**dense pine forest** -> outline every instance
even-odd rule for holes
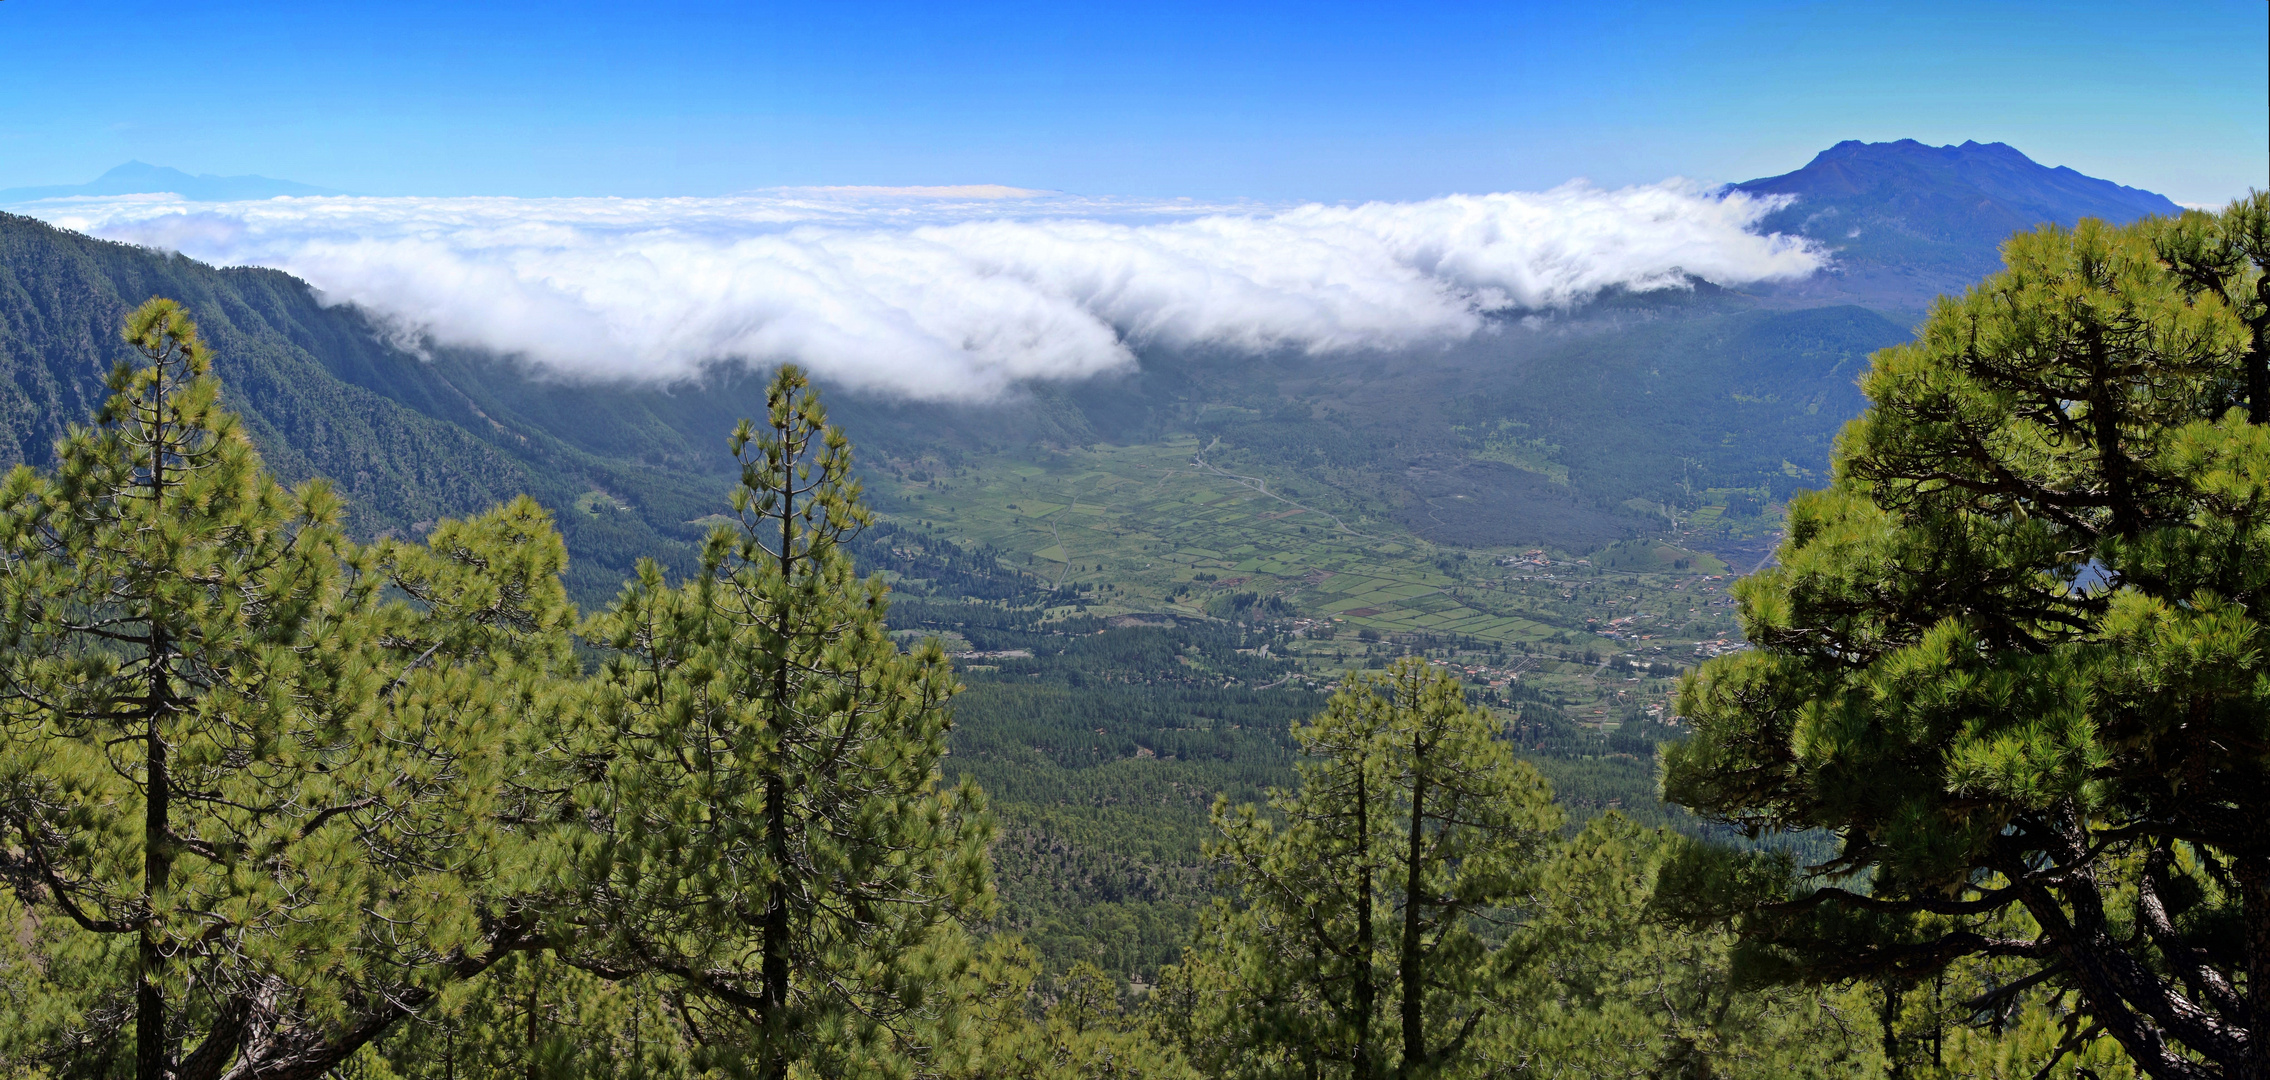
[[[288,412],[247,421],[229,389],[239,362],[200,330],[196,299],[137,308],[104,399],[0,485],[0,1073],[22,1077],[2270,1077],[2270,195],[2219,212],[2044,228],[2008,241],[2001,271],[1940,302],[1913,341],[1876,352],[1859,384],[1866,410],[1836,438],[1821,488],[1797,491],[1800,469],[1711,507],[1729,522],[1783,509],[1786,532],[1730,592],[1741,639],[1721,648],[1693,565],[1660,590],[1694,655],[1646,652],[1637,616],[1582,615],[1605,571],[1708,556],[1617,541],[1646,531],[1623,457],[1574,456],[1595,555],[1519,608],[1531,637],[1380,630],[1304,608],[1297,590],[1240,588],[1253,574],[1322,587],[1259,553],[1183,580],[1155,611],[1109,602],[1121,584],[1092,556],[1041,561],[939,527],[959,466],[907,454],[865,472],[817,392],[793,366],[772,372],[752,416],[717,434],[732,480],[668,538],[601,496],[569,511],[508,490],[525,462],[467,443],[485,512],[446,517],[407,494],[358,527],[354,504],[308,458],[279,469],[262,454]],[[1509,610],[1514,577],[1487,578],[1447,548],[1414,575],[1473,609]],[[1516,460],[1553,430],[1484,402],[1459,437]],[[605,530],[612,591],[573,568],[568,530]],[[1288,537],[1341,519],[1278,491]],[[1840,344],[1874,331],[1846,313],[1807,316]],[[1824,439],[1815,422],[1757,444],[1774,457]],[[1248,433],[1243,462],[1313,449]],[[379,410],[403,439],[425,430],[414,412]],[[1004,513],[1073,511],[1019,493]],[[865,480],[895,483],[890,521]]]

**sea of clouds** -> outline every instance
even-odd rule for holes
[[[720,198],[290,198],[213,204],[160,196],[55,199],[13,208],[74,231],[180,252],[214,264],[277,267],[310,281],[328,302],[358,304],[405,339],[518,354],[565,378],[683,379],[720,360],[797,361],[840,383],[924,399],[985,399],[1024,380],[1077,378],[1126,367],[1143,344],[1327,351],[1406,348],[1457,341],[1483,330],[1488,313],[1568,307],[1609,288],[1682,288],[1694,277],[1728,286],[1808,276],[1825,256],[1796,237],[1760,234],[1756,223],[1780,203],[1682,181],[1609,190],[1578,182],[1541,192],[1454,196],[1421,201],[1279,207],[1090,199],[1001,187],[791,189]]]

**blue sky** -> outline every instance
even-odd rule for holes
[[[1840,138],[2006,141],[2038,159],[2197,202],[2216,202],[2270,182],[2263,0],[2179,4],[1811,3],[1339,3],[913,4],[315,2],[168,5],[111,0],[0,1],[0,187],[83,181],[131,157],[201,173],[257,173],[378,195],[707,195],[782,185],[995,183],[1095,194],[1335,201],[1542,188],[1579,176],[1612,186],[1680,175],[1719,182],[1788,171]]]

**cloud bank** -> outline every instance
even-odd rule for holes
[[[329,302],[355,303],[413,338],[519,355],[568,378],[677,379],[719,360],[796,361],[839,383],[926,399],[984,399],[1027,379],[1071,379],[1127,367],[1142,344],[1329,351],[1399,348],[1456,341],[1480,331],[1489,312],[1569,306],[1605,289],[1682,287],[1691,275],[1726,286],[1805,276],[1821,266],[1823,255],[1797,238],[1754,231],[1775,201],[1674,181],[1608,191],[1578,182],[1543,192],[1456,196],[1415,202],[1281,208],[1081,199],[1001,187],[804,189],[708,199],[298,198],[207,204],[165,196],[54,199],[17,208],[68,229],[173,250],[216,264],[273,266],[309,280]]]

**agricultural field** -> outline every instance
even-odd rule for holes
[[[1220,460],[1195,437],[1159,443],[1053,451],[1035,460],[977,459],[951,469],[931,462],[901,463],[869,475],[870,490],[887,518],[911,529],[937,532],[967,546],[988,545],[1051,585],[1065,600],[1097,615],[1176,614],[1293,622],[1308,656],[1345,653],[1325,644],[1350,635],[1429,639],[1478,649],[1555,645],[1676,663],[1724,649],[1737,638],[1727,592],[1734,568],[1687,539],[1722,539],[1721,506],[1706,506],[1666,539],[1628,542],[1581,556],[1529,547],[1479,548],[1437,546],[1410,534],[1387,508],[1365,506],[1308,479]]]

